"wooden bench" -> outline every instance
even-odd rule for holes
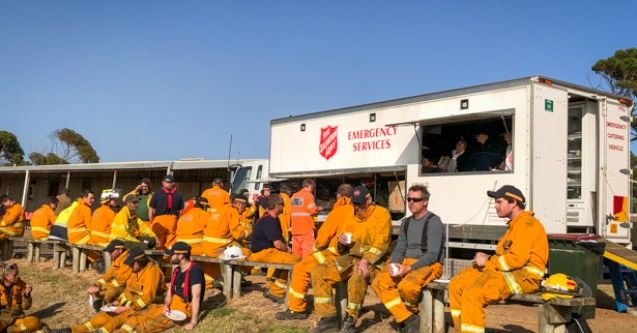
[[[583,306],[595,306],[595,298],[591,297],[578,297],[570,299],[556,298],[546,302],[542,300],[540,292],[535,294],[514,295],[503,303],[507,303],[512,301],[526,303],[539,304],[539,333],[567,332],[565,326],[571,319],[571,315],[579,308]],[[423,290],[423,294],[422,301],[419,306],[421,322],[421,332],[430,333],[441,333],[445,332],[444,314],[444,296],[448,286],[447,282],[432,281]]]
[[[104,258],[105,269],[109,269],[107,268],[110,267],[110,255],[103,255],[104,247],[92,244],[73,244],[67,243],[67,246],[71,249],[72,255],[72,266],[73,272],[77,273],[86,270],[87,266],[87,260],[88,256],[87,254],[89,251],[101,253]]]
[[[58,269],[64,266],[64,265],[60,263],[64,263],[66,259],[66,250],[65,246],[66,242],[58,240],[35,240],[25,235],[24,237],[11,237],[9,240],[13,243],[23,243],[26,245],[27,255],[27,262],[31,263],[33,262],[38,263],[43,252],[42,249],[43,246],[50,246],[52,249],[53,265],[53,269]]]
[[[220,265],[223,282],[223,288],[222,292],[226,297],[229,301],[233,296],[233,268],[228,262],[216,257],[204,256],[192,256],[191,259],[198,263],[211,263]],[[239,282],[240,285],[240,279]]]
[[[237,297],[241,295],[241,267],[261,267],[285,270],[288,272],[287,277],[288,285],[291,281],[292,274],[293,264],[284,264],[261,262],[242,260],[244,259],[236,259],[223,262],[227,265],[231,267],[231,279],[232,289],[231,294],[229,298],[233,297]],[[290,287],[286,288],[285,300],[285,304],[287,305],[289,289]],[[224,284],[227,284],[226,280],[224,280]]]

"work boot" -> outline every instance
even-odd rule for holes
[[[243,278],[242,278],[240,283],[240,287],[243,288],[248,288],[252,287],[253,283],[250,281]]]
[[[215,279],[213,282],[212,287],[217,289],[222,290],[224,289],[224,281],[221,279]]]
[[[275,317],[279,320],[303,320],[308,318],[308,314],[304,312],[298,312],[287,309],[287,310],[275,313]]]
[[[338,326],[339,328],[338,321],[338,317],[334,316],[332,317],[325,317],[321,318],[317,326],[313,328],[308,332],[313,333],[326,333],[330,332],[334,333],[339,331]]]
[[[420,317],[416,314],[412,315],[407,319],[401,323],[402,328],[399,332],[406,333],[419,333],[420,331]]]
[[[264,291],[263,294],[263,296],[278,304],[284,304],[285,302],[285,298],[283,297],[278,297],[272,294],[268,291]]]
[[[354,333],[356,332],[355,323],[356,322],[354,318],[350,315],[348,313],[343,321],[343,326],[341,332],[346,333]]]

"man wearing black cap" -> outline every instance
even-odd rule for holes
[[[170,248],[175,238],[177,219],[184,207],[184,201],[182,195],[178,192],[174,186],[174,179],[172,175],[166,175],[162,180],[162,189],[156,192],[149,205],[149,217],[152,223],[152,228],[158,239],[157,248]]]
[[[124,242],[116,239],[110,242],[103,251],[110,254],[112,263],[105,274],[100,277],[92,286],[87,289],[87,294],[92,295],[95,299],[94,306],[98,309],[104,304],[108,304],[115,300],[124,290],[126,283],[132,272],[131,267],[123,263],[128,253]]]
[[[159,266],[148,257],[141,248],[133,248],[129,252],[124,263],[132,268],[132,273],[126,284],[124,292],[120,294],[117,300],[110,304],[116,308],[111,312],[100,312],[87,322],[73,326],[70,329],[66,328],[52,331],[59,333],[71,332],[76,333],[86,333],[98,331],[112,332],[122,326],[131,315],[144,309],[152,303],[157,293],[161,291],[163,284],[164,276]]]
[[[335,304],[332,298],[332,286],[341,281],[348,281],[348,298],[347,313],[343,323],[343,332],[356,332],[355,323],[362,307],[368,284],[378,270],[376,265],[381,262],[390,246],[391,226],[392,219],[387,209],[375,204],[371,195],[365,186],[359,185],[354,188],[351,201],[354,206],[354,214],[345,218],[343,231],[338,237],[338,249],[340,256],[333,261],[328,261],[315,267],[311,273],[312,283],[314,287],[314,306],[317,313],[321,318],[313,333],[331,332],[338,329],[338,320]]]
[[[484,310],[486,306],[508,298],[516,294],[523,294],[532,293],[538,290],[546,269],[548,257],[548,242],[546,233],[540,221],[535,218],[533,212],[524,210],[526,205],[525,197],[519,189],[510,185],[506,185],[495,191],[488,191],[487,195],[495,200],[495,208],[499,217],[509,219],[507,223],[508,228],[505,234],[498,242],[495,254],[491,256],[481,252],[476,253],[473,267],[466,268],[458,274],[450,281],[449,290],[450,307],[454,325],[457,332],[485,332]]]
[[[191,330],[195,328],[198,322],[199,315],[201,304],[203,300],[205,287],[204,274],[201,268],[194,262],[190,260],[191,248],[187,243],[181,242],[176,242],[168,253],[170,255],[172,264],[176,265],[171,278],[170,288],[165,297],[163,305],[155,304],[151,305],[146,309],[130,316],[122,328],[125,332],[154,333],[169,329],[175,326],[175,321],[168,319],[165,313],[175,310],[185,313],[187,318],[179,324],[186,330]]]

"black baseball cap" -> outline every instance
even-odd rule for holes
[[[354,205],[360,205],[364,204],[367,199],[367,198],[371,196],[368,190],[365,186],[361,185],[354,187],[351,200]]]
[[[174,254],[190,254],[191,252],[191,247],[189,244],[179,241],[181,242],[177,242],[167,251],[169,256],[171,256]]]
[[[116,249],[126,249],[125,243],[122,241],[118,239],[114,239],[105,247],[104,251],[110,253],[111,253]]]
[[[521,203],[525,203],[525,198],[522,192],[517,188],[511,185],[505,185],[496,191],[487,191],[487,195],[492,198],[499,199],[497,198],[507,197],[515,200]]]
[[[137,261],[141,259],[146,256],[144,250],[138,247],[135,247],[129,251],[128,255],[125,261],[124,262],[125,264],[132,267],[132,266],[136,260]]]
[[[162,181],[167,182],[174,183],[174,177],[171,175],[167,175],[163,177]]]

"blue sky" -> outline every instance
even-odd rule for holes
[[[90,140],[103,161],[162,160],[195,157],[226,159],[229,139],[233,134],[233,158],[267,158],[270,119],[532,75],[541,74],[585,85],[600,81],[589,69],[596,60],[610,56],[618,49],[636,47],[635,24],[631,13],[637,12],[636,1],[563,1],[460,1],[0,1],[0,128],[16,134],[26,152],[43,151],[51,144],[48,135],[57,128],[70,127]]]

